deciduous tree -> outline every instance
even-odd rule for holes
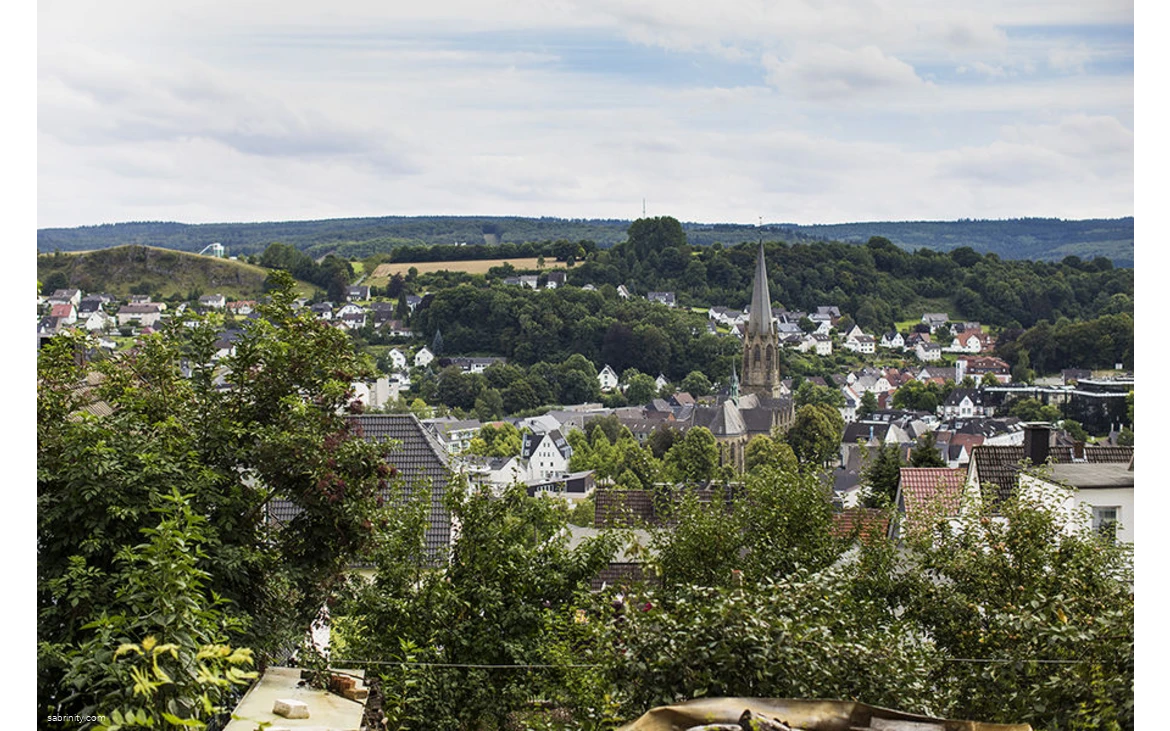
[[[38,424],[38,704],[41,712],[72,713],[97,702],[93,689],[63,685],[64,672],[97,636],[94,622],[121,604],[123,556],[160,525],[157,513],[177,488],[199,522],[201,554],[195,554],[206,608],[213,605],[212,593],[228,601],[229,614],[249,621],[246,629],[226,636],[264,657],[299,636],[320,607],[346,563],[367,543],[377,520],[376,492],[390,475],[384,449],[354,434],[345,416],[352,403],[351,382],[372,375],[345,334],[293,307],[293,280],[281,272],[282,281],[256,319],[245,320],[233,355],[215,362],[215,321],[178,317],[161,333],[145,336],[121,357],[86,363],[77,358],[88,343],[69,335],[52,339],[38,355]],[[287,501],[298,514],[277,531],[265,517],[265,509],[277,498]],[[126,636],[125,642],[142,642],[144,637]]]
[[[839,449],[844,429],[844,421],[839,411],[831,406],[820,404],[810,404],[800,407],[797,411],[795,419],[786,436],[786,440],[802,464],[826,465],[835,457]]]

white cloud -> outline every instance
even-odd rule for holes
[[[1059,71],[1083,73],[1085,64],[1094,58],[1096,54],[1083,43],[1079,43],[1074,46],[1062,46],[1049,49],[1047,60],[1050,67]]]
[[[875,46],[868,46],[855,50],[847,50],[831,45],[823,45],[798,47],[788,58],[781,60],[768,53],[763,58],[768,82],[782,92],[813,99],[831,99],[859,93],[875,93],[901,89],[920,89],[928,85],[916,73],[912,66],[894,57],[887,55]]]
[[[694,220],[829,222],[871,219],[1022,215],[1131,215],[1133,79],[1096,73],[1039,77],[1026,64],[1060,63],[1068,40],[1017,39],[1002,28],[1039,14],[1031,3],[999,3],[977,13],[964,4],[926,0],[847,0],[830,9],[806,1],[712,3],[698,0],[405,3],[349,2],[326,4],[208,2],[184,6],[112,0],[100,6],[44,0],[38,30],[38,215],[43,226],[135,219],[205,221],[401,214],[496,214],[635,217],[645,196],[649,211]],[[724,86],[703,82],[688,84],[660,71],[674,61],[690,64],[703,54],[747,71]],[[621,54],[625,37],[656,49],[632,48],[632,66],[652,56],[649,66],[626,72],[620,54],[588,69],[563,62],[578,41]],[[1084,6],[1084,22],[1117,14],[1110,4]],[[1045,4],[1053,22],[1070,21],[1072,10]]]
[[[1009,74],[1002,65],[993,65],[980,61],[976,61],[971,64],[961,66],[956,70],[960,73],[973,73],[983,76],[993,78],[1001,78],[1005,77]]]

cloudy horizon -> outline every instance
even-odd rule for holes
[[[474,215],[633,219],[645,212],[689,221],[817,223],[1019,217],[1114,218],[1134,213],[1134,13],[1132,3],[989,2],[979,6],[909,0],[845,0],[826,12],[819,3],[747,1],[710,3],[691,0],[398,3],[348,1],[328,5],[264,2],[176,7],[125,0],[94,4],[46,0],[38,4],[37,226],[58,227],[141,220],[199,223],[404,215]]]

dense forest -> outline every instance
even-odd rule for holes
[[[135,222],[37,230],[38,252],[88,250],[134,243],[196,252],[214,241],[224,244],[233,255],[258,254],[274,241],[285,242],[317,258],[332,253],[344,258],[363,257],[403,246],[524,243],[561,240],[594,242],[602,249],[624,241],[631,220],[443,216],[389,217],[253,223],[186,224],[170,222]],[[1086,260],[1103,255],[1119,267],[1133,267],[1133,217],[1101,220],[1024,219],[853,223],[825,225],[770,224],[759,226],[736,224],[682,223],[690,244],[698,246],[733,245],[762,238],[806,243],[823,240],[863,243],[875,235],[886,238],[902,249],[948,251],[964,247],[1005,258],[1058,261],[1072,254]]]
[[[396,298],[402,293],[429,294],[409,324],[429,342],[441,330],[449,353],[501,355],[526,368],[540,362],[561,363],[577,352],[599,366],[608,363],[620,372],[629,368],[678,380],[697,369],[714,379],[726,378],[737,352],[723,338],[707,333],[706,317],[687,308],[720,305],[739,309],[747,305],[758,244],[693,246],[681,222],[665,216],[631,223],[624,241],[609,248],[595,248],[591,242],[554,241],[546,245],[415,246],[400,249],[406,261],[445,260],[461,252],[508,248],[564,260],[572,287],[535,292],[502,283],[516,270],[508,266],[492,267],[485,276],[449,271],[370,281],[375,295]],[[945,253],[921,249],[910,253],[877,236],[864,244],[764,242],[773,305],[808,312],[822,305],[834,305],[869,333],[904,330],[926,311],[946,311],[954,321],[977,320],[999,332],[999,354],[1021,373],[1050,373],[1065,367],[1133,366],[1134,270],[1114,267],[1108,259],[1083,260],[1071,255],[1059,262],[1013,261],[964,247]],[[144,281],[117,286],[152,293],[165,282],[179,296],[229,286],[224,278],[187,280],[179,276],[214,266],[251,271],[251,288],[262,287],[266,270],[282,269],[318,287],[319,297],[340,300],[355,271],[348,261],[329,255],[318,261],[289,244],[275,243],[249,259],[263,268],[135,246],[72,257],[65,254],[39,257],[39,276],[49,289],[76,285],[88,291],[111,289],[110,275],[134,265]],[[672,290],[683,307],[672,310],[646,301],[646,292]],[[396,255],[378,254],[363,262],[367,273],[379,261]],[[624,285],[634,296],[628,300],[618,296],[617,285]],[[201,266],[179,265],[180,258]]]
[[[682,305],[724,304],[739,309],[748,302],[757,245],[691,247],[677,220],[642,219],[631,226],[629,240],[610,249],[597,251],[583,263],[569,269],[569,283],[596,286],[594,292],[574,287],[534,292],[499,282],[504,272],[489,272],[487,277],[456,273],[424,275],[401,286],[432,290],[412,320],[413,328],[429,341],[440,331],[448,352],[502,355],[522,367],[540,362],[559,363],[578,352],[593,363],[681,379],[695,369],[719,380],[726,377],[738,352],[736,341],[706,332],[706,314],[663,307],[640,297],[650,290],[675,290]],[[864,245],[764,243],[773,303],[808,312],[820,305],[835,305],[868,332],[885,332],[932,309],[946,310],[954,321],[977,320],[1000,331],[1000,352],[1019,373],[1049,373],[1071,365],[1099,368],[1133,364],[1133,270],[1113,268],[1105,258],[1086,262],[1070,256],[1060,263],[1008,261],[964,248],[946,254],[922,250],[910,254],[877,237]],[[626,300],[617,293],[617,284],[626,284],[636,295]]]

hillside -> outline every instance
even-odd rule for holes
[[[74,287],[86,292],[105,292],[123,297],[133,293],[154,295],[165,298],[176,294],[187,299],[195,292],[203,294],[221,293],[230,299],[254,299],[262,293],[268,270],[237,261],[220,259],[162,248],[142,246],[121,246],[112,248],[73,254],[40,255],[37,259],[37,276],[39,281],[53,288]]]
[[[274,241],[285,242],[317,258],[331,252],[344,257],[363,257],[401,245],[472,243],[518,243],[564,239],[571,241],[592,240],[604,249],[624,241],[630,220],[497,217],[427,216],[362,218],[254,223],[185,224],[162,222],[135,222],[62,229],[39,229],[37,236],[37,252],[74,251],[138,244],[195,252],[213,242],[222,242],[235,255],[258,254]],[[1059,261],[1072,254],[1086,260],[1103,255],[1119,267],[1133,267],[1134,219],[1130,218],[1085,220],[1041,219],[880,222],[821,225],[766,224],[762,227],[737,224],[682,223],[690,244],[704,246],[716,243],[731,245],[762,238],[800,244],[826,239],[862,244],[872,236],[883,236],[907,251],[925,248],[944,252],[967,246],[982,254],[993,253],[1002,258]]]

